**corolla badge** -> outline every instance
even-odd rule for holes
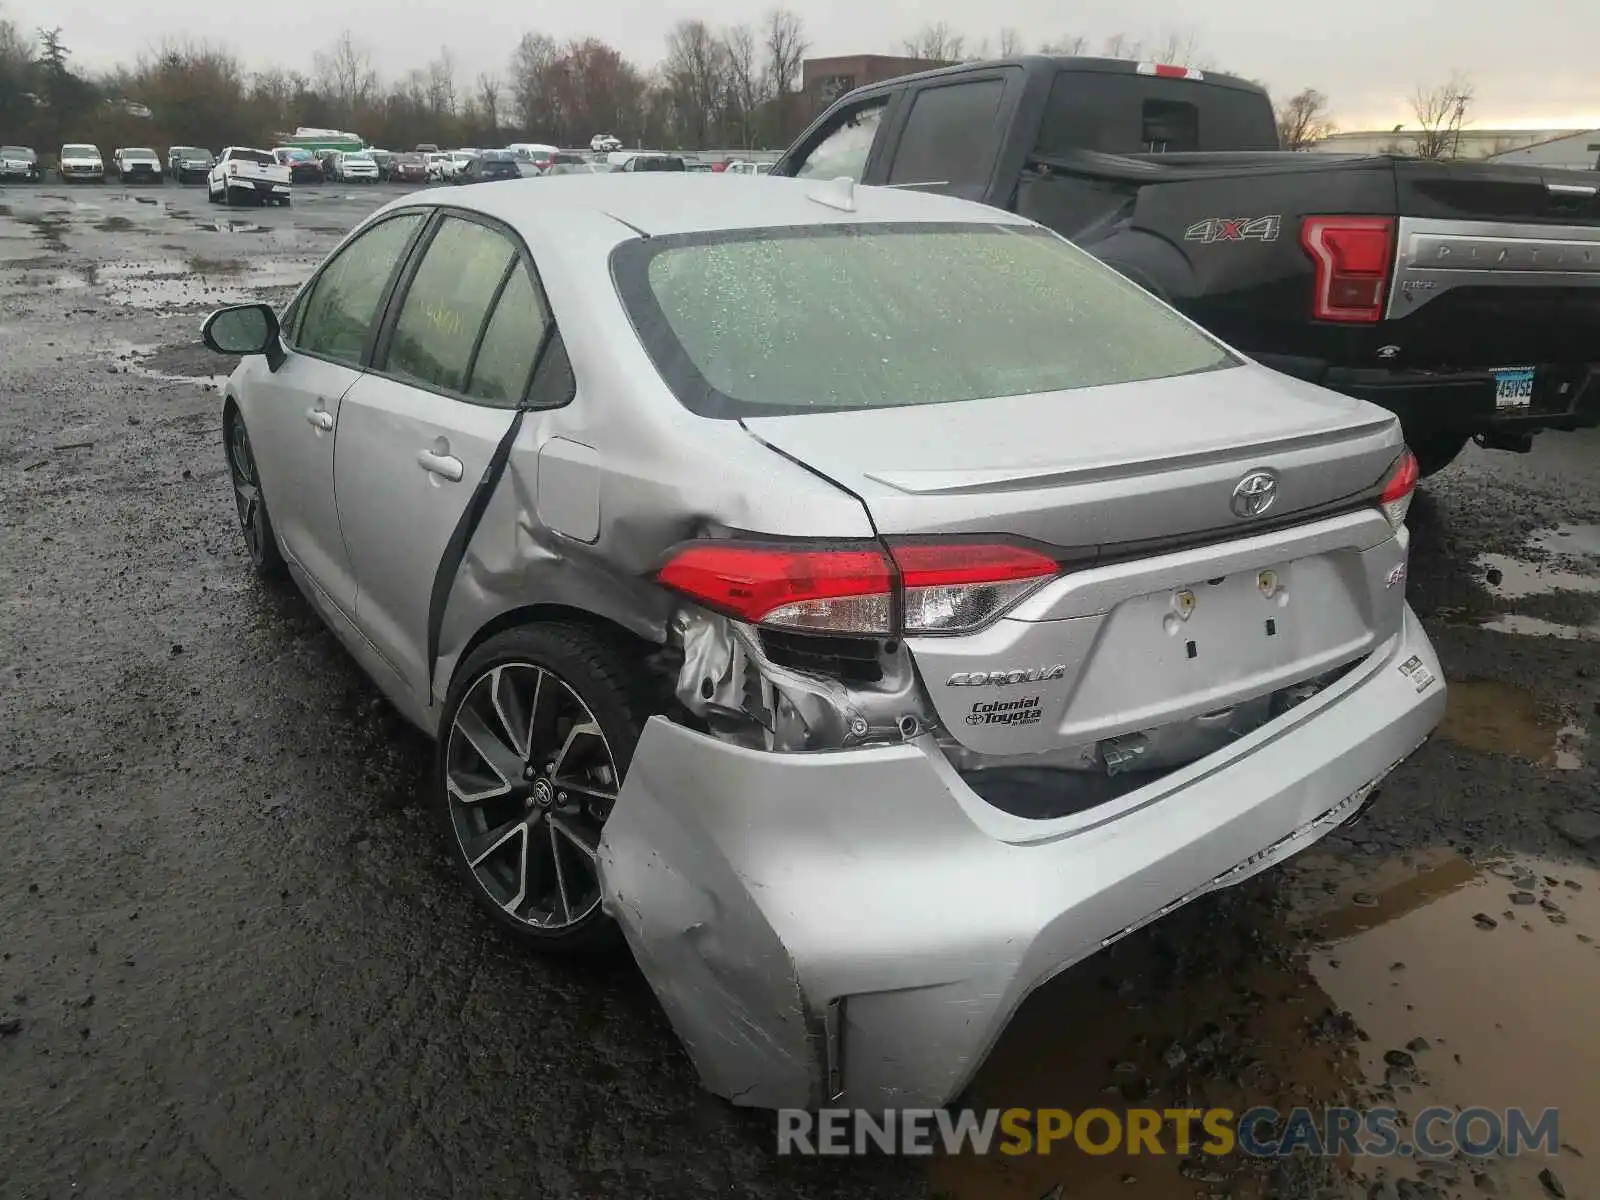
[[[1230,500],[1230,507],[1235,516],[1242,518],[1252,518],[1262,516],[1272,506],[1277,497],[1278,485],[1277,475],[1267,470],[1258,470],[1247,474],[1235,484]]]
[[[953,673],[946,681],[946,686],[982,686],[1007,685],[1055,680],[1065,678],[1067,671],[1065,663],[1024,669],[966,672]]]

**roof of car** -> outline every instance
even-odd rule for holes
[[[638,174],[574,174],[498,184],[471,198],[471,205],[514,225],[540,223],[559,209],[566,214],[608,216],[651,235],[659,235],[780,226],[904,221],[1027,224],[1024,218],[987,206],[950,197],[899,189],[860,187],[852,188],[850,212],[813,197],[835,198],[844,192],[839,184],[815,179],[765,178],[737,184],[710,173],[649,172]],[[461,203],[465,197],[453,190],[453,198],[439,197],[441,203]],[[433,198],[416,196],[414,202]]]

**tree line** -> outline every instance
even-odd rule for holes
[[[755,23],[714,28],[702,20],[682,19],[670,29],[660,63],[644,69],[595,37],[562,41],[529,32],[515,45],[502,72],[465,73],[448,48],[426,65],[384,81],[360,37],[347,30],[312,57],[309,71],[274,68],[251,71],[226,47],[170,40],[126,65],[93,74],[77,70],[61,30],[43,28],[30,37],[0,10],[0,139],[50,150],[69,140],[105,146],[267,144],[300,125],[353,130],[373,144],[401,150],[419,144],[494,146],[517,140],[583,146],[597,133],[611,133],[627,145],[687,150],[781,148],[794,129],[802,64],[811,46],[801,17],[776,7]],[[1034,52],[1154,60],[1208,69],[1213,65],[1192,32],[1176,31],[1148,40],[1117,33],[1097,43],[1078,35],[1061,35],[1030,46],[1016,29],[1002,29],[996,38],[972,39],[942,22],[922,27],[896,48],[908,57],[947,64]],[[1422,132],[1394,149],[1430,157],[1451,157],[1472,99],[1471,86],[1458,77],[1440,88],[1418,90],[1412,107]],[[1304,149],[1335,131],[1326,94],[1307,87],[1276,106],[1280,139],[1286,149]]]

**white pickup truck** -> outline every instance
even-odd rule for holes
[[[273,202],[286,206],[291,204],[291,188],[290,167],[279,162],[273,154],[265,150],[230,146],[223,149],[208,176],[208,198],[210,202],[231,205],[239,201],[253,199],[262,204]]]

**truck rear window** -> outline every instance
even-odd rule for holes
[[[1055,75],[1035,151],[1046,156],[1080,149],[1112,154],[1277,150],[1279,142],[1271,103],[1263,94],[1217,83],[1102,71],[1064,70]]]
[[[228,156],[232,160],[251,162],[267,166],[278,165],[277,160],[270,154],[254,150],[240,149],[233,149]]]
[[[614,278],[642,341],[678,400],[699,415],[727,418],[968,401],[1164,378],[1234,366],[1239,359],[1142,290],[1050,232],[1026,225],[982,224],[829,225],[659,237],[626,242],[613,253]]]

